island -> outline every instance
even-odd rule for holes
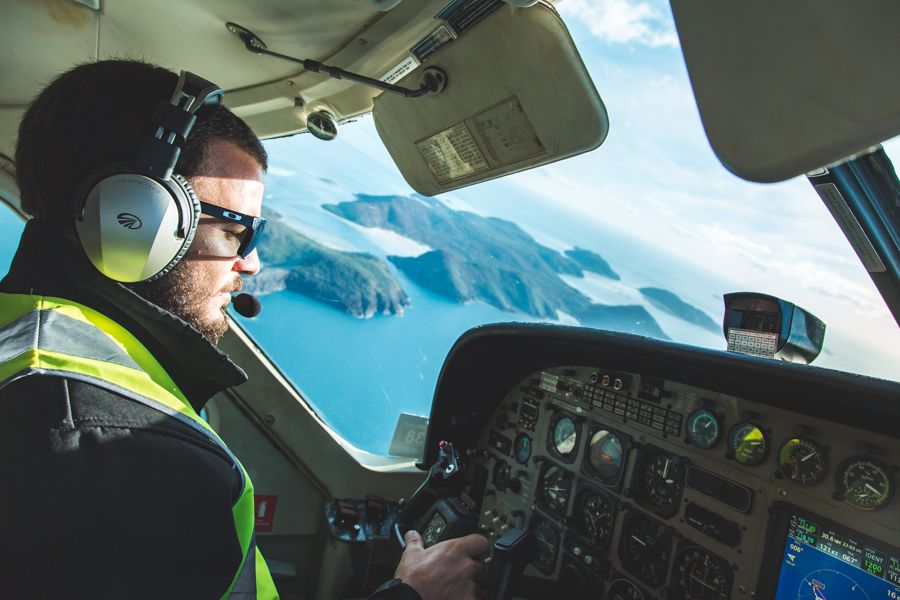
[[[304,235],[289,225],[278,212],[266,208],[262,213],[268,220],[265,233],[258,248],[260,258],[267,266],[258,275],[245,281],[245,291],[256,294],[274,293],[285,289],[302,294],[358,318],[369,318],[376,314],[401,315],[410,305],[410,299],[385,262],[368,253],[346,252],[330,248]]]
[[[717,323],[704,312],[683,300],[675,294],[667,290],[653,287],[645,287],[638,290],[654,306],[667,313],[714,333],[722,333],[721,325]]]
[[[565,251],[565,255],[575,261],[583,270],[595,273],[607,278],[618,281],[622,278],[614,271],[606,260],[601,256],[589,250],[576,247]]]
[[[429,246],[432,250],[416,257],[389,256],[389,260],[417,285],[456,302],[482,301],[501,310],[524,313],[540,319],[559,320],[561,312],[572,316],[584,325],[630,332],[664,339],[668,338],[647,310],[640,305],[612,306],[598,304],[565,282],[559,275],[583,277],[585,269],[613,279],[620,278],[602,257],[593,252],[576,248],[564,254],[540,244],[513,222],[452,209],[435,199],[418,195],[404,196],[380,196],[357,194],[354,201],[323,205],[324,209],[359,225],[389,230]]]

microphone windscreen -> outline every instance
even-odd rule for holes
[[[254,296],[247,293],[241,293],[233,297],[232,304],[236,312],[245,317],[250,318],[257,316],[261,310],[261,302]]]

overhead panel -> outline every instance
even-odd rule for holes
[[[529,8],[516,8],[497,0],[454,0],[435,13],[430,32],[410,48],[408,55],[383,77],[392,80],[397,72],[404,74],[397,83],[409,88],[417,88],[424,69],[435,65],[447,73],[447,88],[439,94],[416,99],[383,93],[374,102],[374,120],[379,134],[407,182],[419,193],[433,195],[559,160],[598,147],[608,132],[607,112],[562,20],[551,6],[542,3]]]
[[[794,0],[790,2],[731,0],[672,0],[671,4],[684,56],[707,137],[721,162],[736,175],[756,183],[780,181],[841,160],[900,133],[900,39],[895,28],[900,20],[900,3],[895,0]]]

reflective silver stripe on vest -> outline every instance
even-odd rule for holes
[[[256,542],[254,534],[251,538],[247,554],[240,573],[238,574],[231,592],[228,596],[229,600],[254,600],[257,598],[256,575]]]
[[[105,362],[140,370],[139,366],[117,345],[96,326],[74,319],[56,311],[48,310],[33,310],[0,328],[0,365],[31,349],[47,350]]]

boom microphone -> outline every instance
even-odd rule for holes
[[[252,318],[258,315],[261,310],[261,303],[256,297],[248,293],[240,293],[232,298],[232,304],[236,312],[247,318]]]

